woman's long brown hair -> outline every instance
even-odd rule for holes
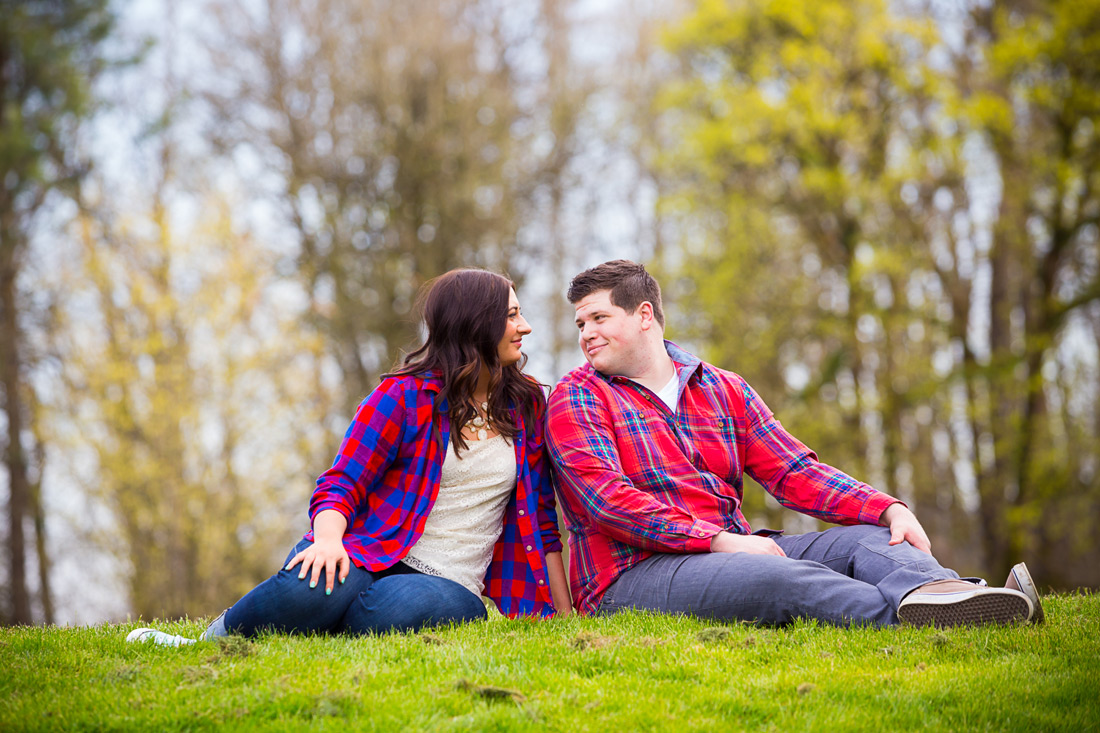
[[[528,357],[524,354],[518,363],[502,367],[499,357],[498,346],[505,333],[509,307],[509,295],[514,283],[502,275],[478,269],[459,269],[450,271],[426,283],[421,292],[420,309],[428,332],[425,343],[405,357],[402,364],[384,376],[419,375],[431,372],[441,377],[443,384],[434,407],[437,416],[444,399],[448,404],[451,427],[451,441],[457,453],[468,448],[460,428],[475,415],[474,393],[482,367],[489,370],[489,418],[497,432],[511,439],[518,435],[519,429],[509,413],[513,407],[528,429],[544,416],[545,398],[541,383],[521,371]]]

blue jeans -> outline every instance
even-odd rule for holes
[[[719,620],[741,620],[766,625],[783,625],[797,618],[814,619],[833,625],[871,624],[881,626],[896,624],[898,603],[912,590],[931,581],[960,577],[953,570],[942,568],[932,555],[916,550],[907,542],[889,546],[890,530],[866,524],[798,535],[772,537],[788,557],[739,553],[655,554],[624,573],[606,592],[597,611],[602,614],[632,608],[684,614]]]
[[[331,595],[325,595],[323,570],[316,588],[309,588],[310,574],[299,580],[300,565],[289,571],[284,568],[293,556],[313,543],[303,539],[292,549],[278,572],[252,590],[226,611],[224,619],[226,630],[250,637],[264,630],[298,633],[340,632],[358,634],[416,630],[429,626],[486,619],[487,615],[483,601],[463,586],[451,580],[421,573],[401,563],[381,571],[371,572],[353,565],[344,583],[335,582]]]

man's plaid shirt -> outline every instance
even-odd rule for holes
[[[548,445],[554,462],[569,539],[570,577],[574,603],[583,614],[595,612],[605,591],[621,574],[655,553],[709,553],[711,538],[721,530],[747,535],[752,530],[742,513],[743,473],[747,473],[785,506],[835,524],[875,523],[894,499],[817,460],[816,454],[783,429],[763,402],[740,376],[705,363],[668,341],[665,347],[676,365],[679,379],[677,411],[673,414],[656,394],[628,378],[604,376],[587,364],[568,373],[549,396]]]
[[[442,384],[436,377],[425,375],[386,378],[360,405],[340,447],[333,466],[319,477],[309,508],[310,523],[321,510],[337,510],[349,521],[343,543],[354,565],[373,571],[387,568],[404,558],[423,533],[425,522],[436,500],[451,427],[443,404],[439,427],[441,441],[433,439],[433,404]],[[485,577],[485,592],[505,615],[550,615],[554,612],[545,563],[545,552],[561,552],[552,479],[543,444],[543,424],[522,425],[515,442],[517,485],[506,506],[503,529]],[[521,419],[519,411],[512,411],[518,423]],[[312,531],[304,536],[312,541]]]

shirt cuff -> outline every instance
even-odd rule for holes
[[[693,522],[686,545],[686,552],[703,553],[709,553],[711,550],[711,541],[713,537],[722,531],[722,528],[712,523],[702,520],[697,520]]]
[[[338,512],[344,517],[347,522],[347,528],[350,529],[354,517],[354,513],[349,511],[348,507],[343,503],[335,501],[326,501],[317,504],[311,514],[310,519],[311,527],[317,515],[326,510],[333,510]]]
[[[891,505],[899,503],[907,507],[905,503],[887,494],[875,490],[875,493],[867,499],[860,511],[858,520],[862,523],[879,526],[881,516]]]

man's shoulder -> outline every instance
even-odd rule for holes
[[[739,392],[744,390],[748,385],[747,381],[737,373],[717,366],[681,350],[680,354],[687,354],[692,357],[691,361],[681,358],[677,358],[670,349],[670,354],[681,367],[686,367],[692,370],[693,382],[707,388],[733,389]]]
[[[616,401],[614,394],[616,388],[612,381],[598,372],[586,363],[566,374],[554,387],[548,399],[548,408],[552,424],[555,419],[564,419],[569,415],[576,415],[580,413],[590,414],[607,409]]]
[[[595,370],[590,364],[586,363],[575,368],[563,376],[553,388],[551,395],[561,392],[566,392],[578,389],[591,389],[593,384],[602,383],[605,381]]]

